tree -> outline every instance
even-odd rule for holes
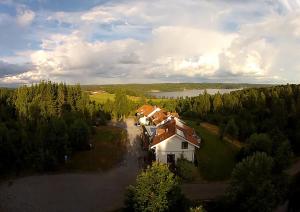
[[[123,117],[129,115],[130,109],[130,102],[127,97],[125,92],[121,90],[120,90],[115,94],[114,109],[115,117],[118,118],[118,119]]]
[[[221,96],[219,92],[216,94],[215,95],[213,101],[213,110],[216,112],[220,110],[222,108],[223,104]]]
[[[182,157],[178,159],[177,162],[176,166],[178,175],[183,179],[187,181],[192,181],[196,178],[198,174],[198,170],[197,169],[192,162],[189,161]]]
[[[234,211],[247,211],[251,212],[258,211],[272,211],[278,202],[277,195],[278,191],[275,184],[272,180],[272,175],[273,159],[266,154],[259,152],[260,153],[255,153],[251,156],[245,158],[242,162],[238,163],[233,171],[229,189],[226,195],[226,199],[230,209]]]
[[[253,133],[247,141],[248,145],[247,150],[248,155],[252,154],[253,153],[258,151],[260,152],[264,152],[268,154],[269,155],[271,155],[272,151],[272,141],[269,136],[268,134],[262,133],[259,134],[255,133],[254,135]]]
[[[127,195],[125,204],[128,210],[139,211],[180,211],[184,205],[182,201],[183,197],[180,189],[178,180],[172,172],[170,172],[167,165],[161,164],[154,162],[151,167],[148,167],[147,170],[142,172],[137,178],[136,185],[134,186],[130,186],[127,191]]]
[[[83,121],[79,119],[78,119],[70,126],[70,130],[69,135],[70,139],[73,149],[78,150],[79,150],[87,148],[88,144],[89,134],[89,129],[86,123]]]
[[[239,130],[238,127],[235,122],[233,118],[229,120],[225,128],[225,134],[228,134],[234,137],[237,137],[238,135]]]

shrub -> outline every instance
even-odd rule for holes
[[[197,177],[198,173],[197,169],[192,162],[189,161],[183,158],[181,158],[177,160],[177,167],[176,165],[177,170],[177,174],[183,179],[187,181],[193,181]]]

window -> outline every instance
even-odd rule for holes
[[[188,142],[182,142],[182,149],[188,149]]]

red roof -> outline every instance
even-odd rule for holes
[[[153,123],[156,125],[157,125],[163,121],[168,118],[168,117],[165,111],[164,110],[160,110],[160,111],[155,112],[151,118]]]
[[[167,139],[176,134],[181,137],[182,137],[186,140],[192,144],[196,146],[199,146],[199,143],[198,138],[195,133],[193,128],[189,127],[183,123],[177,124],[175,119],[172,119],[165,124],[157,128],[156,134],[153,139],[151,145],[152,146],[153,146]],[[181,135],[177,133],[177,130],[180,130],[183,134]]]
[[[155,107],[150,105],[144,105],[140,107],[137,111],[139,113],[145,115],[143,116],[147,116],[155,110]]]

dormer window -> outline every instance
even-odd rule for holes
[[[188,149],[188,142],[184,141],[183,143],[182,141],[182,149]]]

